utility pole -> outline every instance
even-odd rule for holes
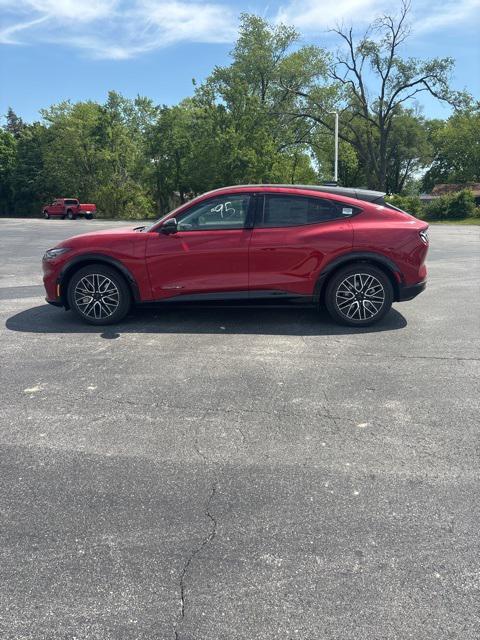
[[[338,161],[339,139],[338,135],[339,131],[339,114],[336,110],[335,112],[328,112],[335,115],[335,145],[334,168],[334,182],[338,185]]]

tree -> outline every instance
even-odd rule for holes
[[[45,178],[49,192],[52,197],[64,196],[77,197],[85,201],[93,197],[99,181],[100,158],[99,135],[100,122],[102,111],[100,106],[92,101],[75,103],[63,102],[41,112],[47,127],[43,156],[45,168]]]
[[[431,166],[423,178],[423,188],[429,192],[437,183],[451,183],[480,181],[480,102],[455,113],[446,122],[436,121],[430,124],[429,136],[432,147],[435,151]]]
[[[334,82],[335,92],[319,85],[314,74],[300,85],[296,77],[286,88],[298,97],[295,116],[314,122],[332,131],[333,123],[327,112],[334,109],[340,112],[340,137],[354,148],[364,169],[369,187],[386,189],[389,160],[389,148],[395,128],[395,120],[404,113],[402,108],[422,93],[426,93],[457,107],[465,103],[465,94],[452,91],[449,87],[449,76],[454,64],[451,58],[424,60],[402,57],[401,49],[411,32],[407,22],[410,6],[409,2],[403,2],[398,17],[385,15],[376,20],[357,42],[352,28],[339,27],[333,30],[341,40],[343,47],[334,57],[329,68],[329,76]]]
[[[428,137],[428,126],[424,118],[413,110],[401,109],[393,120],[387,148],[387,166],[385,188],[388,193],[402,193],[415,175],[429,163],[433,152]]]
[[[20,134],[17,141],[16,162],[11,174],[11,184],[14,206],[13,213],[29,216],[37,215],[45,201],[49,196],[46,177],[44,172],[43,151],[45,143],[46,128],[38,122],[26,126]]]
[[[11,107],[9,107],[7,112],[5,130],[11,134],[16,138],[20,136],[26,125],[20,117],[15,113]]]
[[[100,213],[109,217],[146,217],[153,213],[154,206],[144,185],[144,139],[148,128],[154,119],[156,111],[151,101],[140,97],[130,101],[116,92],[110,92],[104,106],[90,101],[77,103],[63,102],[41,112],[48,126],[43,153],[45,168],[45,183],[51,195],[62,194],[78,197],[83,200],[96,202]]]
[[[213,118],[217,147],[221,152],[223,170],[219,176],[223,184],[235,184],[247,182],[267,182],[297,180],[315,180],[315,173],[308,156],[308,137],[310,126],[300,121],[288,121],[281,115],[293,107],[294,97],[282,87],[280,81],[283,76],[297,73],[305,66],[321,66],[326,73],[325,56],[322,50],[314,47],[302,47],[294,52],[291,47],[297,43],[299,35],[293,28],[282,25],[271,25],[261,17],[242,14],[238,40],[231,54],[232,62],[228,67],[216,67],[210,77],[196,92],[195,100],[204,115],[208,114]]]
[[[14,203],[12,177],[17,161],[17,142],[13,135],[8,131],[0,129],[0,215],[8,215],[14,211]]]
[[[178,193],[181,203],[185,202],[188,192],[192,190],[190,170],[191,164],[190,160],[194,133],[194,128],[192,124],[192,111],[189,103],[186,101],[177,106],[171,107],[164,106],[159,110],[156,122],[151,126],[147,134],[146,157],[148,169],[147,173],[159,216],[167,211],[172,202],[172,193]]]

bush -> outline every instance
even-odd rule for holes
[[[385,200],[395,206],[417,217],[421,217],[423,213],[423,207],[420,198],[417,196],[404,196],[397,194],[392,194],[394,195],[386,196]]]
[[[463,190],[458,192],[441,196],[429,202],[425,208],[424,218],[428,220],[434,220],[463,219],[470,216],[474,216],[476,212],[475,200],[472,192],[468,190]]]

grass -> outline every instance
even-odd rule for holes
[[[433,221],[435,220],[427,221],[429,225],[434,225],[440,224],[447,225],[473,225],[480,226],[480,217],[470,217],[462,219],[455,220],[451,219],[452,220],[441,220]]]

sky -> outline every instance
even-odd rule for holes
[[[0,114],[5,114],[10,105],[25,121],[39,120],[39,109],[67,99],[104,101],[109,90],[116,90],[128,97],[142,95],[152,98],[156,104],[173,104],[193,93],[192,79],[201,82],[215,66],[227,64],[238,31],[238,19],[241,12],[256,13],[274,23],[283,22],[297,27],[303,44],[317,44],[333,52],[338,46],[338,39],[327,30],[340,24],[352,25],[359,33],[380,14],[399,12],[400,0],[285,0],[281,1],[237,0],[47,0],[0,0]],[[413,0],[409,21],[413,32],[404,47],[403,55],[421,58],[452,57],[457,61],[451,85],[457,89],[466,89],[480,99],[480,0]],[[449,107],[422,95],[419,101],[427,117],[449,117]]]

